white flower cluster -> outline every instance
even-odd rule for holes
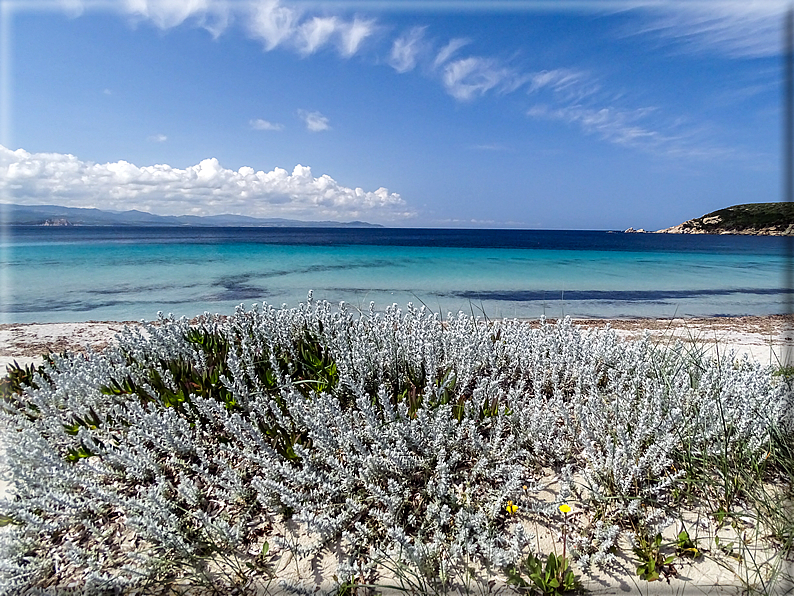
[[[619,527],[660,527],[679,475],[675,464],[682,451],[738,450],[762,458],[771,430],[782,425],[790,392],[765,369],[746,361],[728,366],[687,360],[682,351],[660,351],[648,341],[622,342],[609,330],[582,332],[569,322],[479,321],[462,314],[446,319],[412,306],[365,312],[313,302],[311,298],[295,310],[262,306],[227,317],[205,315],[196,321],[164,319],[143,329],[127,329],[115,347],[87,356],[54,357],[19,393],[5,394],[0,415],[12,496],[0,504],[0,515],[9,523],[0,534],[0,595],[30,587],[80,582],[89,592],[104,593],[184,578],[186,569],[217,582],[210,555],[247,562],[253,575],[263,542],[290,547],[298,558],[336,547],[339,577],[376,572],[375,559],[400,559],[431,575],[465,559],[499,570],[516,561],[530,542],[528,531],[504,506],[539,491],[538,470],[551,469],[568,477],[571,492],[601,522],[580,529],[580,542],[597,545],[583,557],[596,561],[614,544]],[[290,525],[306,537],[297,547],[275,529]]]

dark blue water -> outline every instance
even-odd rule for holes
[[[6,229],[6,240],[16,244],[44,242],[110,243],[267,244],[333,246],[354,245],[466,248],[624,251],[635,252],[678,252],[728,254],[742,253],[776,255],[782,254],[785,238],[762,236],[643,234],[626,234],[622,232],[559,230],[481,230],[440,229],[368,228],[214,228],[188,227],[170,228],[148,227],[63,227],[18,226]]]

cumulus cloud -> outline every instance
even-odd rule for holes
[[[502,65],[491,59],[479,57],[468,57],[448,63],[444,69],[442,79],[445,89],[455,98],[462,101],[468,101],[493,89],[503,92],[512,92],[526,82],[527,78],[508,67]]]
[[[119,210],[140,209],[163,215],[175,215],[189,213],[200,215],[241,214],[259,217],[283,217],[310,220],[335,220],[364,219],[383,222],[399,220],[413,215],[399,194],[380,188],[374,191],[345,187],[328,175],[314,176],[309,166],[297,165],[292,172],[279,168],[266,172],[245,166],[236,171],[223,168],[215,158],[205,159],[196,165],[181,169],[162,164],[142,167],[123,161],[101,164],[83,161],[72,155],[53,153],[30,153],[21,149],[14,151],[0,146],[0,194],[19,204],[55,204],[74,207],[94,207]]]
[[[328,122],[328,118],[317,111],[313,111],[299,110],[298,113],[299,117],[304,121],[308,130],[312,132],[319,132],[329,130],[330,126]]]
[[[273,123],[263,119],[255,119],[248,122],[253,130],[260,130],[279,131],[284,129],[283,125],[278,123]]]
[[[424,45],[423,38],[426,27],[415,27],[404,35],[397,38],[393,43],[388,62],[398,73],[404,73],[414,69],[416,65],[419,53],[423,50]]]

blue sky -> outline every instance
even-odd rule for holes
[[[784,2],[564,1],[552,2],[394,1],[304,2],[192,0],[47,1],[3,2],[3,121],[0,156],[0,190],[4,202],[145,210],[161,214],[228,213],[313,220],[363,220],[395,226],[589,229],[664,228],[731,204],[780,200],[781,33]]]

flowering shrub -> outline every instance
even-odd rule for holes
[[[310,300],[296,309],[241,308],[231,317],[205,315],[194,321],[167,319],[120,334],[117,344],[100,353],[55,356],[13,386],[5,384],[1,416],[11,496],[1,503],[0,574],[4,595],[29,587],[78,585],[98,594],[167,583],[216,586],[265,584],[273,575],[262,555],[272,544],[300,559],[335,552],[338,582],[377,581],[379,561],[400,561],[423,575],[444,578],[465,560],[499,571],[520,560],[532,537],[520,521],[526,501],[540,490],[539,470],[551,469],[564,480],[559,502],[572,494],[591,515],[571,536],[579,555],[588,562],[603,560],[622,528],[652,532],[668,523],[683,452],[740,449],[745,456],[763,458],[773,428],[790,432],[783,417],[789,392],[768,370],[744,360],[734,364],[692,363],[676,350],[661,352],[648,341],[622,342],[608,329],[583,333],[568,320],[536,326],[517,321],[483,322],[462,314],[446,319],[412,306],[365,312]],[[544,511],[539,500],[525,511]]]

